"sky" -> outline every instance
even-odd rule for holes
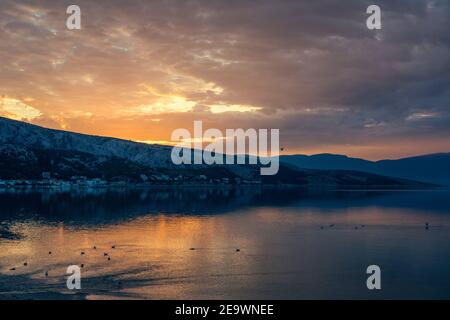
[[[204,129],[264,128],[280,130],[280,143],[285,153],[335,153],[375,160],[450,151],[450,2],[446,0],[345,0],[317,0],[313,1],[287,0],[183,0],[147,1],[141,0],[47,1],[0,0],[0,115],[52,128],[146,142],[169,143],[172,131],[178,128],[192,129],[194,120],[202,120]],[[372,4],[380,6],[382,13],[382,30],[370,30],[366,27],[367,7]],[[66,9],[71,3],[81,7],[81,30],[68,30]]]

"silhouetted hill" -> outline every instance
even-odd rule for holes
[[[151,145],[113,138],[93,136],[46,128],[0,117],[0,179],[9,180],[41,180],[44,173],[49,173],[51,177],[60,180],[69,180],[74,177],[82,176],[91,179],[99,179],[115,182],[142,182],[142,176],[149,177],[148,181],[156,183],[177,184],[189,183],[193,181],[200,181],[204,183],[239,183],[245,181],[253,183],[276,184],[292,184],[306,186],[360,186],[365,188],[373,186],[399,187],[426,186],[418,182],[358,172],[354,170],[301,170],[288,164],[282,164],[279,173],[274,176],[261,176],[259,165],[188,165],[176,166],[170,161],[171,148],[166,146]]]
[[[303,155],[290,155],[281,157],[281,162],[293,165],[298,168],[322,170],[353,170],[388,176],[421,181],[438,184],[446,185],[450,185],[450,153],[440,153],[406,158],[395,160],[370,161],[357,158],[351,158],[343,155],[325,154],[321,154],[309,156]]]

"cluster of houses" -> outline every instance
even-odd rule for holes
[[[223,185],[240,184],[253,185],[260,184],[260,181],[255,181],[238,178],[209,178],[205,175],[200,175],[191,177],[187,177],[182,175],[175,176],[171,176],[164,174],[153,174],[151,175],[141,174],[139,178],[140,182],[132,181],[126,177],[116,177],[108,181],[98,178],[88,178],[84,176],[73,176],[68,180],[63,180],[52,177],[51,172],[43,172],[40,180],[27,180],[23,179],[9,180],[4,180],[0,179],[0,188],[31,187],[40,187],[68,189],[74,187],[95,188],[121,186],[136,185]]]

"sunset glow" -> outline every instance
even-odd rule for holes
[[[83,12],[82,30],[68,30],[65,26],[65,5],[48,2],[32,1],[27,4],[6,0],[0,3],[0,97],[0,115],[52,128],[140,141],[170,141],[170,133],[177,128],[191,126],[194,120],[203,120],[206,126],[218,128],[279,128],[285,153],[334,152],[373,159],[388,158],[444,151],[450,143],[449,120],[449,73],[448,25],[445,1],[425,1],[409,6],[406,14],[396,6],[387,4],[383,7],[386,13],[385,27],[380,30],[366,30],[364,2],[345,5],[327,4],[327,10],[316,10],[311,6],[295,1],[282,4],[272,2],[259,6],[251,6],[245,1],[224,5],[216,1],[178,3],[153,1],[145,4],[134,0],[124,4],[105,1],[77,1]],[[409,142],[413,140],[422,141],[411,148]]]

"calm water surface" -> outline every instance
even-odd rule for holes
[[[251,188],[247,189],[124,190],[70,192],[28,191],[4,192],[0,194],[0,299],[33,299],[52,298],[75,299],[247,299],[382,298],[450,298],[450,192],[445,190],[431,191],[337,191]],[[66,288],[66,267],[73,264],[82,265],[82,291],[72,292]],[[373,264],[380,265],[382,272],[382,290],[374,292],[366,289],[366,267]],[[112,258],[108,262],[104,252]],[[427,221],[431,228],[424,229]]]

